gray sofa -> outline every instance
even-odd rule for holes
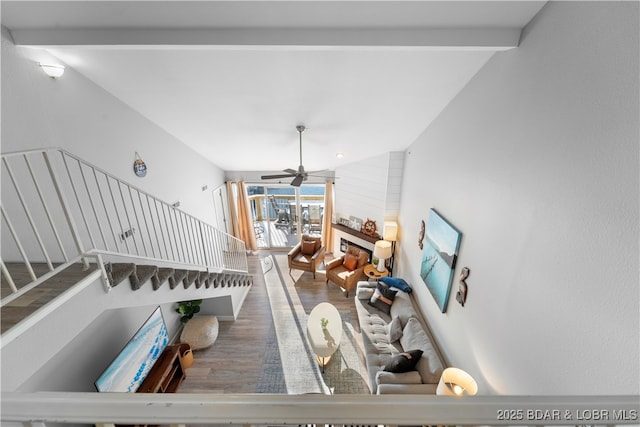
[[[357,285],[355,300],[366,358],[369,386],[372,394],[435,394],[441,374],[446,365],[445,360],[436,345],[428,328],[417,307],[413,297],[408,293],[398,290],[388,314],[368,304],[378,282],[359,281]],[[422,350],[423,353],[413,372],[395,373],[384,371],[384,367],[396,354],[412,350]],[[391,342],[390,337],[401,335],[397,341]]]

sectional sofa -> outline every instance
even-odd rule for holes
[[[375,282],[361,281],[357,283],[355,301],[365,352],[369,386],[372,394],[435,394],[440,377],[447,364],[429,330],[411,293],[391,287],[391,291],[395,296],[389,305],[389,299],[383,297],[389,307],[375,298],[381,294],[375,292],[378,285],[383,291],[386,285]],[[385,367],[392,370],[389,366],[395,367],[397,361],[406,361],[407,353],[418,349],[423,353],[414,359],[415,367],[407,372],[389,372]]]

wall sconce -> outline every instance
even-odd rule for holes
[[[436,395],[461,396],[472,396],[476,394],[478,390],[477,384],[471,375],[461,369],[451,367],[444,370],[441,377],[436,390]]]
[[[386,267],[385,266],[385,260],[391,257],[392,253],[391,242],[383,240],[378,240],[375,244],[373,255],[379,259],[377,270],[380,272],[384,272]]]
[[[64,73],[65,69],[65,67],[61,65],[51,64],[47,64],[39,63],[39,65],[48,76],[54,79],[61,77]]]

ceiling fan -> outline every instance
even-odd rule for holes
[[[291,185],[297,187],[301,185],[303,181],[306,181],[311,174],[316,173],[322,171],[309,172],[305,171],[304,167],[302,164],[302,134],[306,128],[302,124],[295,127],[299,133],[299,149],[300,163],[297,170],[296,170],[290,168],[283,170],[286,174],[265,175],[261,176],[261,179],[277,179],[294,177],[290,184]]]

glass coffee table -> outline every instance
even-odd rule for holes
[[[335,306],[327,302],[323,302],[314,307],[308,317],[307,322],[307,338],[319,364],[322,368],[324,374],[325,367],[330,361],[333,354],[337,349],[340,343],[343,328],[341,318],[339,313]]]

